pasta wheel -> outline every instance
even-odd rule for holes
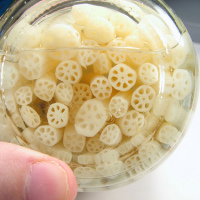
[[[20,72],[19,72],[17,64],[14,64],[9,62],[5,62],[3,68],[2,67],[3,74],[2,85],[2,89],[10,89],[14,87],[14,85],[15,87],[20,78]]]
[[[112,149],[105,149],[100,152],[96,154],[95,159],[95,164],[98,165],[107,164],[112,163],[118,160],[119,158],[119,154],[116,150]]]
[[[157,82],[158,80],[158,70],[156,66],[150,63],[146,63],[142,64],[139,68],[139,70],[138,75],[140,79],[144,84],[151,85]]]
[[[112,97],[109,103],[109,107],[108,105],[109,111],[116,117],[114,118],[119,118],[124,116],[127,112],[130,105],[131,95],[130,97],[130,92],[118,92],[117,94]]]
[[[136,23],[130,18],[128,16],[118,12],[117,12],[113,14],[112,14],[110,18],[110,21],[115,29],[115,31],[118,37],[124,37],[128,35],[135,30],[136,26]]]
[[[63,144],[66,149],[71,152],[77,153],[78,152],[82,152],[85,146],[86,138],[85,136],[81,135],[78,134],[75,129],[73,124],[69,124],[65,127],[63,139]]]
[[[29,126],[31,128],[35,128],[39,126],[41,122],[40,116],[39,115],[34,109],[29,106],[23,105],[20,110],[20,113],[22,118],[28,127]]]
[[[107,113],[104,106],[101,101],[100,101],[96,99],[90,99],[83,103],[76,115],[75,120],[75,128],[78,134],[80,134],[88,137],[92,137],[96,135],[105,124],[105,123],[107,119]]]
[[[126,52],[121,50],[117,51],[115,50],[111,50],[113,51],[107,51],[107,53],[109,57],[113,62],[113,63],[118,64],[122,63],[126,61]],[[118,48],[122,47],[126,47],[126,45],[124,41],[120,38],[116,38],[107,45],[108,48],[113,48],[117,47]]]
[[[143,145],[147,140],[147,139],[144,134],[139,133],[137,134],[131,138],[130,142],[131,142],[133,146],[137,148]]]
[[[146,85],[142,85],[139,87],[133,92],[131,102],[132,107],[139,112],[146,112],[150,110],[152,108],[155,97],[156,94],[154,90],[151,86]]]
[[[58,129],[53,127],[49,125],[41,125],[43,126],[39,126],[35,131],[34,134],[36,139],[40,142],[46,145],[51,147],[58,143],[62,138],[63,134],[63,130],[62,129]]]
[[[134,110],[131,110],[127,112],[125,116],[117,120],[117,124],[118,124],[123,134],[127,136],[133,136],[137,134],[140,128],[142,128],[144,125],[144,115]]]
[[[77,54],[77,59],[79,64],[85,68],[87,68],[87,66],[94,64],[96,61],[100,52],[99,50],[93,50],[89,48],[92,48],[99,47],[98,43],[96,41],[92,40],[85,40],[82,42],[82,46],[86,48],[87,49],[80,49]],[[88,46],[88,50],[87,48]]]
[[[22,86],[24,87],[20,87],[15,93],[15,99],[17,104],[22,105],[27,105],[31,103],[32,101],[32,89],[28,86]]]
[[[60,83],[56,86],[55,95],[55,100],[60,103],[67,105],[69,105],[71,103],[73,96],[73,88],[71,84],[67,83]]]
[[[107,145],[110,146],[116,146],[121,142],[122,136],[121,130],[119,128],[116,124],[110,124],[105,127],[101,133],[100,137],[100,141],[101,141]]]
[[[105,53],[99,53],[96,61],[93,65],[93,69],[94,73],[103,75],[104,74],[108,74],[109,72],[112,67],[112,63],[107,54]]]
[[[170,145],[170,146],[174,146],[175,144],[178,140],[181,134],[182,133],[178,131],[175,127],[168,123],[163,123],[155,135],[155,140],[156,138],[159,142]]]
[[[95,40],[98,44],[105,44],[109,42],[113,39],[114,39],[115,35],[115,31],[113,26],[112,25],[106,18],[102,17],[95,17],[91,19],[90,20],[85,27],[84,32],[85,37],[89,39]]]
[[[40,52],[41,53],[35,52],[28,52],[30,51],[23,53],[20,55],[19,62],[19,68],[20,72],[26,79],[30,80],[34,80],[39,78],[42,76],[52,68],[52,66],[54,63],[47,62],[47,56]]]
[[[50,125],[55,128],[62,128],[66,126],[67,125],[69,116],[68,115],[68,107],[66,105],[59,103],[54,103],[50,105],[48,109],[47,115],[47,119],[49,124]]]
[[[49,101],[53,98],[56,88],[56,82],[51,76],[47,75],[44,76],[36,80],[34,90],[34,94],[39,98],[43,100],[48,102]]]
[[[79,82],[81,80],[82,76],[82,69],[79,63],[75,61],[71,60],[67,60],[60,63],[56,68],[56,70],[55,75],[57,79],[61,81],[66,83],[75,84]]]
[[[122,91],[127,91],[135,85],[137,77],[136,71],[128,66],[128,65],[122,63],[115,66],[110,70],[108,77],[108,79],[111,85],[116,89]]]
[[[76,104],[81,105],[86,101],[92,98],[92,93],[90,88],[89,85],[88,85],[84,83],[80,83],[78,84],[74,84],[73,87],[73,91],[74,95],[72,101],[73,104]]]
[[[112,92],[112,87],[109,82],[107,78],[104,76],[97,76],[91,81],[90,86],[91,90],[94,96],[98,99],[102,100],[107,99],[111,96]]]
[[[178,100],[182,100],[188,96],[192,91],[193,86],[192,84],[192,80],[191,76],[187,70],[181,69],[175,69],[173,75],[173,81],[172,90],[172,94],[171,94],[173,98]]]
[[[97,153],[101,151],[106,148],[106,145],[102,142],[100,141],[100,137],[98,134],[93,137],[88,138],[86,142],[86,148],[88,152],[93,153]]]

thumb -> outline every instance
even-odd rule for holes
[[[63,162],[57,159],[41,153],[30,150],[20,146],[3,142],[0,142],[0,200],[74,200],[76,196],[77,192],[77,185],[75,177],[73,173],[69,167]]]

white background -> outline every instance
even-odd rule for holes
[[[79,193],[76,200],[200,200],[200,104],[197,104],[197,108],[195,112],[188,130],[187,133],[177,148],[169,158],[155,170],[142,178],[136,182],[124,187],[104,192],[83,193]],[[200,44],[195,44],[196,49],[198,57],[200,64]]]

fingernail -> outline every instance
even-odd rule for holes
[[[67,198],[68,184],[68,179],[67,174],[65,171],[58,163],[54,162],[38,162],[36,163],[35,163],[31,166],[29,174],[27,178],[25,193],[26,197],[25,199],[30,200],[66,200]]]

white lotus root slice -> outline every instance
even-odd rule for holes
[[[131,110],[127,112],[125,116],[117,120],[117,124],[118,124],[123,134],[127,136],[133,136],[137,134],[140,129],[144,126],[144,115],[135,110]]]
[[[31,144],[35,143],[35,134],[34,136],[35,129],[33,128],[28,127],[26,128],[22,131],[22,137],[27,143]]]
[[[71,162],[72,158],[72,153],[66,150],[66,148],[61,145],[60,144],[59,142],[58,144],[56,144],[50,153],[50,155],[59,159],[63,161],[68,164]]]
[[[111,98],[110,102],[109,103],[109,107],[108,105],[109,111],[116,117],[114,118],[119,118],[124,116],[127,112],[130,105],[131,97],[131,95],[129,91],[127,92],[119,92]]]
[[[56,70],[55,75],[57,79],[63,82],[69,83],[71,84],[75,84],[79,82],[82,77],[82,69],[79,63],[75,61],[71,60],[67,60],[62,62],[56,67]]]
[[[134,147],[138,148],[145,143],[148,139],[147,137],[144,136],[146,135],[139,133],[137,134],[131,138],[130,142],[131,142]]]
[[[111,10],[104,7],[94,6],[95,5],[85,4],[86,3],[72,6],[72,14],[73,18],[77,24],[84,26],[88,25],[87,24],[93,17],[97,16],[106,17],[104,18],[109,18],[112,12]]]
[[[94,50],[90,48],[92,48],[99,47],[98,43],[96,41],[92,40],[84,40],[82,43],[82,47],[84,47],[84,49],[80,49],[77,54],[77,59],[79,64],[85,68],[87,68],[87,66],[94,64],[96,61],[100,52],[99,50]]]
[[[56,102],[63,103],[61,104],[69,105],[71,103],[73,96],[73,88],[71,84],[69,83],[64,83],[63,82],[59,83],[56,87],[55,94],[55,98]]]
[[[0,118],[1,118],[5,117],[6,113],[6,110],[5,105],[1,102],[1,98],[0,101]]]
[[[164,51],[159,55],[154,55],[153,57],[154,61],[156,64],[160,64],[166,67],[172,67],[176,69],[177,68],[184,64],[185,60],[186,59],[189,52],[189,47],[186,40],[185,39],[186,34],[187,33],[183,34],[183,38],[182,36],[178,42],[173,35],[166,35],[167,37],[167,41],[170,49],[166,50],[168,51]]]
[[[134,155],[130,157],[124,162],[124,166],[125,170],[128,170],[128,172],[131,176],[135,176],[139,174],[140,174],[146,170],[143,168],[141,162],[142,164],[142,161],[139,155],[138,154],[134,154]]]
[[[63,130],[62,129],[58,129],[53,127],[49,125],[41,125],[43,126],[39,126],[35,131],[34,134],[36,139],[40,142],[46,145],[46,146],[50,146],[51,147],[58,143],[62,138],[63,134]]]
[[[40,99],[48,102],[52,100],[51,99],[55,96],[54,95],[56,88],[56,82],[50,75],[46,75],[36,80],[34,90],[34,94]]]
[[[59,61],[63,61],[71,59],[75,57],[78,51],[76,50],[71,49],[69,50],[60,49],[58,50],[53,50],[48,52],[48,56],[54,59],[55,60]]]
[[[146,63],[142,64],[139,68],[139,70],[138,75],[141,81],[145,84],[150,85],[155,84],[158,80],[158,70],[156,66],[154,64],[150,63]]]
[[[12,113],[16,111],[17,107],[16,102],[14,96],[11,91],[9,91],[5,93],[5,105],[9,112]]]
[[[78,158],[77,159],[79,164],[88,165],[96,164],[95,163],[95,154],[93,153],[87,153],[79,155],[78,154]]]
[[[155,129],[156,131],[160,125],[162,121],[160,120],[160,116],[157,116],[155,115],[151,112],[147,112],[145,115],[145,124],[143,128],[144,132],[145,130],[147,134],[148,133],[150,137],[153,133],[155,133]]]
[[[142,160],[148,159],[152,157],[152,161],[153,159],[157,160],[158,157],[158,159],[160,158],[160,154],[159,153],[161,148],[161,144],[157,141],[155,140],[151,140],[145,144],[139,149],[138,153]]]
[[[78,168],[74,169],[74,173],[77,179],[78,177],[78,180],[76,181],[83,183],[87,183],[91,181],[90,177],[91,178],[93,178],[97,177],[97,173],[95,169],[91,167],[76,167]]]
[[[23,86],[19,88],[15,93],[15,99],[17,104],[22,105],[27,105],[31,103],[32,102],[32,98],[33,94],[32,89],[28,86]]]
[[[131,102],[132,107],[139,112],[146,112],[150,110],[152,108],[153,104],[156,94],[155,90],[150,86],[148,85],[142,85],[139,87],[133,92]]]
[[[122,63],[115,66],[110,70],[108,77],[108,79],[111,85],[116,89],[120,91],[127,91],[135,85],[137,77],[136,71],[127,65]]]
[[[81,105],[86,101],[92,98],[92,93],[90,88],[88,84],[82,83],[77,83],[79,84],[74,84],[73,87],[73,91],[74,95],[73,96],[72,103],[75,104]]]
[[[110,18],[110,21],[115,29],[115,31],[118,37],[124,37],[128,35],[135,30],[136,26],[136,24],[131,18],[126,15],[119,12],[115,12],[117,13],[112,14]]]
[[[3,67],[2,70],[3,74],[2,85],[2,89],[10,89],[14,87],[17,83],[20,78],[20,73],[18,69],[18,65],[13,63],[7,62],[5,62]]]
[[[12,112],[11,117],[14,123],[17,127],[22,129],[23,131],[26,127],[22,118],[20,114],[16,111],[16,112],[13,113]]]
[[[90,84],[90,86],[92,93],[97,99],[102,100],[107,99],[111,96],[112,92],[112,87],[108,80],[105,76],[101,75],[94,77]]]
[[[104,106],[101,101],[100,101],[96,99],[90,99],[83,103],[76,115],[75,120],[75,128],[78,134],[80,134],[88,137],[92,137],[96,135],[101,129],[105,124],[108,116]]]
[[[127,55],[125,51],[121,50],[110,50],[112,51],[107,51],[107,53],[109,57],[112,61],[113,63],[118,64],[122,63],[126,61],[126,55]],[[116,38],[107,45],[107,48],[115,48],[126,47],[126,45],[125,41],[120,38]]]
[[[125,154],[129,153],[134,150],[135,150],[135,146],[132,145],[134,144],[132,144],[130,139],[125,139],[127,140],[122,141],[116,149],[120,155],[121,156],[125,155]]]
[[[105,149],[100,152],[96,154],[95,159],[95,164],[98,165],[113,163],[113,162],[118,161],[119,157],[119,154],[117,150],[111,149]]]
[[[124,169],[124,163],[121,161],[117,161],[107,164],[100,165],[96,167],[96,171],[103,177],[117,178],[116,177],[115,175],[117,175],[123,171]],[[112,177],[113,176],[115,177]]]
[[[153,106],[153,114],[157,116],[164,116],[167,110],[170,99],[171,98],[167,96],[157,95],[155,98]]]
[[[94,40],[99,44],[105,44],[109,42],[113,39],[114,39],[115,35],[115,31],[113,26],[106,18],[102,17],[95,17],[91,19],[90,20],[87,24],[84,30],[84,34],[86,38]]]
[[[181,69],[175,69],[173,75],[173,81],[172,90],[172,94],[171,94],[173,98],[178,100],[182,100],[188,96],[192,91],[193,87],[192,80],[191,76],[187,70]]]
[[[110,146],[116,146],[120,143],[122,138],[122,134],[120,128],[115,124],[110,124],[105,127],[101,133],[100,137],[100,141],[101,141],[107,145]]]
[[[155,136],[155,140],[156,138],[159,142],[170,145],[170,146],[174,146],[175,144],[178,140],[181,135],[181,132],[176,128],[169,123],[163,123],[159,129],[156,133]]]
[[[143,163],[141,163],[144,170],[150,169],[153,165],[154,165],[160,160],[164,157],[167,152],[160,144],[160,143],[155,140],[151,140],[139,149],[138,153],[141,158],[142,162]]]
[[[100,137],[99,135],[95,135],[94,137],[87,138],[86,144],[86,148],[88,152],[93,153],[98,153],[107,147],[106,146],[103,142],[100,141]]]
[[[73,124],[75,123],[75,118],[78,111],[81,106],[82,105],[76,104],[70,104],[69,107],[69,117],[68,121]]]
[[[96,61],[93,65],[93,69],[94,73],[103,75],[104,74],[108,74],[110,70],[112,67],[112,63],[107,54],[102,52],[103,53],[99,53]]]
[[[60,49],[70,47],[76,47],[80,46],[80,35],[78,31],[72,26],[67,24],[61,23],[57,23],[59,24],[54,24],[52,25],[44,32],[43,37],[43,45],[45,48],[52,49]]]
[[[127,53],[127,59],[132,65],[139,66],[145,63],[150,62],[151,62],[152,55],[149,53],[147,48],[144,47],[139,49],[140,52],[136,52],[138,51],[137,49],[135,52]]]
[[[49,63],[47,63],[47,57],[42,53],[28,51],[21,54],[19,60],[19,68],[20,72],[26,79],[30,80],[34,80],[39,78],[43,75],[48,71],[50,71],[51,67],[51,64]]]
[[[86,141],[86,137],[82,135],[79,135],[76,131],[73,124],[69,124],[65,127],[63,139],[63,144],[66,149],[71,152],[77,153],[78,152],[82,152],[85,146]]]
[[[35,128],[39,126],[41,122],[40,116],[39,115],[33,108],[29,106],[23,105],[20,110],[20,115],[21,113],[22,118],[28,127],[29,126],[31,128]]]
[[[166,35],[170,33],[169,27],[168,27],[163,20],[158,17],[154,15],[150,14],[148,14],[144,16],[138,25],[139,30],[140,32],[144,37],[146,41],[147,42],[151,45],[151,49],[154,50],[162,49],[164,47],[166,48],[168,45]]]
[[[67,106],[63,104],[59,103],[54,103],[50,105],[48,109],[47,115],[47,119],[50,126],[51,125],[53,127],[58,128],[62,128],[66,126],[68,122],[69,115],[69,111]]]
[[[181,131],[183,127],[183,123],[184,125],[186,118],[187,120],[188,112],[182,105],[180,105],[180,102],[178,100],[170,99],[168,106],[168,107],[164,116],[165,120],[170,123],[174,126]]]

